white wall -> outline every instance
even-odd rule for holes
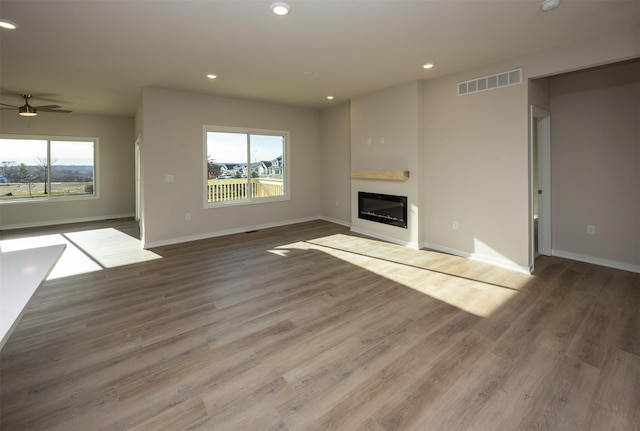
[[[351,222],[350,157],[350,103],[345,103],[321,111],[321,157],[320,161],[321,171],[321,211],[323,219],[350,226]]]
[[[135,211],[134,188],[134,124],[132,118],[73,114],[47,113],[39,113],[37,117],[27,121],[12,111],[1,111],[0,116],[0,134],[10,134],[73,137],[98,137],[97,190],[99,197],[95,199],[44,201],[28,203],[3,203],[0,207],[0,229],[68,223],[72,222],[134,216]]]
[[[351,180],[351,227],[355,231],[402,244],[417,247],[421,244],[420,220],[421,191],[422,111],[422,82],[411,82],[354,99],[351,103],[351,170],[410,170],[409,181],[392,181],[357,179]],[[408,229],[358,219],[358,191],[406,196],[408,201]]]
[[[533,262],[530,253],[531,203],[528,108],[529,104],[540,98],[529,92],[528,80],[640,56],[640,26],[635,26],[587,40],[578,41],[534,54],[425,82],[424,89],[424,108],[425,142],[424,163],[425,187],[423,216],[427,246],[506,266],[525,270],[532,267]],[[456,95],[456,83],[513,69],[523,67],[524,84],[463,96]],[[460,221],[460,230],[452,230],[452,220]]]
[[[528,267],[529,253],[528,222],[529,200],[527,85],[517,85],[457,97],[457,82],[489,74],[478,71],[426,82],[424,94],[425,151],[424,155],[425,199],[423,223],[428,247],[476,258],[494,263],[523,269]],[[495,73],[511,70],[500,66],[490,70]],[[453,221],[459,221],[459,230],[453,230]]]
[[[341,105],[321,113],[314,110],[150,88],[145,89],[133,132],[133,120],[90,116],[38,117],[41,122],[32,122],[31,133],[100,136],[101,201],[88,204],[49,206],[46,213],[30,206],[0,208],[2,226],[58,222],[85,217],[103,217],[134,213],[133,142],[139,131],[143,142],[143,231],[147,245],[169,243],[324,216],[337,221],[350,221],[355,228],[369,230],[372,234],[409,244],[424,245],[522,269],[531,267],[529,229],[531,217],[530,199],[528,105],[537,99],[536,89],[525,84],[461,97],[456,96],[456,83],[519,67],[524,69],[524,81],[640,56],[640,25],[586,40],[578,41],[531,55],[433,80],[406,84],[354,99],[349,108]],[[203,124],[291,130],[292,201],[219,209],[204,209],[202,201]],[[357,191],[364,186],[375,192],[407,195],[415,211],[411,228],[399,235],[398,228],[360,221],[355,212]],[[410,169],[412,178],[398,187],[398,183],[347,181],[351,169]],[[2,133],[24,133],[24,122],[2,113]],[[349,167],[346,163],[346,133],[350,133]],[[174,174],[175,183],[164,183],[165,174]],[[460,230],[451,229],[452,220],[460,221]],[[185,212],[192,212],[192,221],[185,221]],[[341,186],[350,187],[348,198]],[[379,137],[385,137],[385,145],[379,145]],[[348,199],[349,211],[342,204]]]
[[[320,113],[315,110],[153,88],[144,88],[142,102],[142,153],[144,188],[143,232],[146,247],[220,235],[235,232],[317,218],[320,214],[320,153]],[[291,200],[253,205],[205,209],[203,200],[204,178],[203,125],[230,126],[290,131],[290,170]],[[166,183],[164,175],[173,175],[174,183]],[[187,212],[191,213],[191,220],[184,219]]]
[[[529,81],[529,103],[534,106],[543,110],[548,111],[550,110],[549,78],[541,78],[539,79],[533,79]]]
[[[611,65],[550,78],[552,147],[552,186],[553,254],[640,271],[640,125],[640,60]],[[587,235],[587,225],[595,225],[596,235]]]

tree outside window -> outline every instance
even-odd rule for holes
[[[97,139],[87,139],[37,139],[2,137],[0,141],[0,202],[19,202],[23,200],[41,199],[91,197],[95,196],[95,159]]]

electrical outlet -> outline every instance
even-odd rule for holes
[[[594,225],[587,225],[587,234],[591,235],[595,235],[596,233],[596,229]]]
[[[189,212],[187,212],[185,216],[186,221],[187,220],[191,220],[191,213]]]
[[[458,230],[460,226],[459,221],[453,221],[452,223],[452,227],[454,230]]]

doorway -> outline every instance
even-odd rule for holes
[[[551,146],[550,113],[532,105],[530,114],[531,146],[531,180],[532,188],[531,193],[532,199],[531,206],[532,210],[531,219],[531,242],[532,262],[538,254],[551,255]]]

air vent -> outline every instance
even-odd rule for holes
[[[458,83],[458,95],[465,95],[494,89],[502,87],[520,84],[522,83],[522,68],[513,70]]]

